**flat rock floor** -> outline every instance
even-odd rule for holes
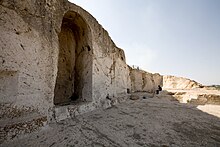
[[[122,147],[161,146],[163,147],[182,146],[188,147],[193,146],[206,146],[215,147],[220,146],[220,118],[201,111],[195,105],[181,104],[176,101],[155,97],[139,100],[129,100],[125,102],[104,110],[98,110],[79,116],[74,119],[68,119],[55,124],[51,124],[40,131],[15,139],[11,142],[0,145],[9,147],[12,146],[18,147],[19,146],[24,147],[28,146],[57,147]]]

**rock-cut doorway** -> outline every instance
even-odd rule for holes
[[[92,49],[90,40],[91,40],[90,30],[89,30],[88,26],[83,19],[79,14],[71,11],[68,11],[64,16],[62,21],[61,30],[58,36],[59,40],[59,49],[58,64],[58,68],[55,88],[54,93],[54,105],[64,105],[71,104],[71,102],[75,102],[90,101],[92,100]]]

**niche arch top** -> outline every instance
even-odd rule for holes
[[[82,17],[78,13],[71,11],[67,11],[62,20],[61,30],[59,34],[58,33],[59,43],[58,69],[55,88],[54,93],[54,105],[63,105],[70,104],[73,102],[92,101],[92,53],[91,32],[87,24]]]

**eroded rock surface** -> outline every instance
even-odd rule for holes
[[[220,105],[220,91],[218,90],[208,90],[205,88],[198,88],[196,89],[186,89],[180,90],[172,89],[166,90],[162,92],[162,95],[171,95],[177,100],[182,103],[190,103],[197,104],[201,105],[208,104]]]
[[[4,113],[5,117],[11,118],[12,112],[16,107],[16,112],[22,112],[28,110],[27,116],[32,116],[33,111],[45,118],[47,122],[57,121],[55,115],[62,116],[63,109],[67,112],[76,115],[91,111],[100,108],[109,108],[113,103],[115,104],[125,97],[130,86],[129,68],[127,67],[124,51],[116,46],[107,33],[97,21],[87,12],[80,7],[65,0],[49,0],[27,1],[22,1],[0,0],[0,33],[1,31],[0,45],[0,104],[6,106],[9,113]],[[72,105],[67,107],[68,111],[64,108],[60,108],[65,105]],[[108,100],[107,96],[112,97],[112,101]],[[68,118],[68,114],[61,118]],[[0,110],[5,111],[3,106]]]
[[[204,87],[199,83],[197,82],[196,81],[181,77],[171,76],[163,76],[163,88],[166,89],[191,89]]]
[[[105,110],[98,110],[79,116],[74,119],[67,119],[58,123],[54,124],[37,133],[32,133],[31,135],[17,139],[12,142],[2,144],[2,146],[32,146],[33,144],[36,146],[74,146],[79,147],[83,146],[87,147],[108,146],[122,147],[133,146],[137,147],[146,146],[185,146],[189,147],[200,146],[219,146],[220,144],[219,140],[220,132],[220,119],[216,116],[205,113],[196,108],[196,106],[188,104],[181,104],[176,101],[172,101],[168,99],[157,96],[153,98],[147,97],[148,98],[134,101],[131,100]],[[220,110],[220,107],[216,109]]]
[[[65,0],[12,1],[10,0],[0,0],[0,90],[0,143],[8,139],[14,138],[20,135],[35,131],[49,123],[58,122],[68,118],[73,119],[79,115],[102,108],[111,108],[105,111],[114,111],[118,113],[118,107],[110,107],[116,104],[126,101],[130,98],[138,101],[144,97],[153,97],[158,85],[162,85],[164,89],[190,89],[202,87],[196,82],[188,79],[149,73],[145,71],[129,67],[126,63],[126,59],[124,51],[116,46],[109,36],[107,31],[100,25],[94,17],[80,7]],[[96,146],[100,146],[106,143],[107,146],[146,145],[151,145],[151,141],[143,142],[145,141],[135,142],[138,140],[149,139],[158,135],[148,137],[138,132],[141,127],[148,119],[144,117],[144,121],[139,120],[138,124],[128,124],[123,133],[123,130],[125,124],[122,120],[122,126],[118,124],[111,125],[103,120],[104,125],[98,128],[99,123],[95,124],[96,120],[92,119],[87,120],[95,123],[93,127],[87,127],[84,121],[77,121],[83,123],[73,125],[71,121],[66,121],[69,125],[61,125],[61,127],[72,127],[69,133],[66,129],[63,133],[69,134],[75,137],[73,140],[75,144]],[[133,116],[138,115],[135,120],[139,119],[138,112],[134,111],[120,112],[122,115],[113,114],[113,118],[109,123],[120,122],[118,117]],[[198,100],[200,103],[209,102],[219,103],[219,95],[211,97],[200,93]],[[130,101],[124,104],[121,109],[126,109],[136,107],[140,108],[140,115],[144,111],[152,110]],[[120,142],[116,136],[124,133],[130,134],[124,142]],[[118,135],[115,136],[109,136],[100,130],[105,127]],[[57,138],[53,138],[55,143],[48,139],[48,145],[56,145]],[[72,145],[73,143],[67,135],[63,140],[68,140],[69,144],[63,143],[66,145]],[[132,92],[149,92],[149,95],[140,95]],[[162,136],[155,145],[161,144],[162,139],[167,136]],[[192,99],[182,98],[179,93],[180,98],[184,102]],[[84,136],[81,141],[77,140],[80,135]],[[117,133],[117,130],[122,127],[122,132]],[[160,121],[155,117],[152,121]],[[98,141],[92,142],[93,137]],[[134,128],[132,133],[129,129],[129,128]],[[58,134],[58,138],[63,138]],[[55,124],[60,130],[59,125]],[[38,140],[44,144],[44,141]],[[25,142],[31,144],[34,142]],[[153,117],[150,113],[149,117]]]
[[[131,87],[131,91],[134,92],[147,92],[154,93],[159,85],[163,86],[163,76],[162,76],[159,74],[153,74],[142,70],[130,68]]]

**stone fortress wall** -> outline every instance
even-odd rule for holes
[[[141,91],[150,92],[154,92],[158,85],[163,85],[164,77],[158,74],[154,74],[132,68],[127,65],[124,51],[116,46],[109,36],[107,31],[100,25],[94,17],[80,7],[65,0],[52,0],[22,1],[0,0],[0,30],[1,34],[0,41],[0,120],[0,132],[4,134],[2,138],[15,134],[20,130],[27,132],[54,120],[58,121],[70,117],[102,107],[106,108],[111,106],[112,100],[117,101],[117,98],[126,98],[130,92],[137,92]],[[21,127],[25,124],[29,124],[29,128]],[[21,117],[23,121],[19,122]],[[21,128],[17,128],[15,124]]]

